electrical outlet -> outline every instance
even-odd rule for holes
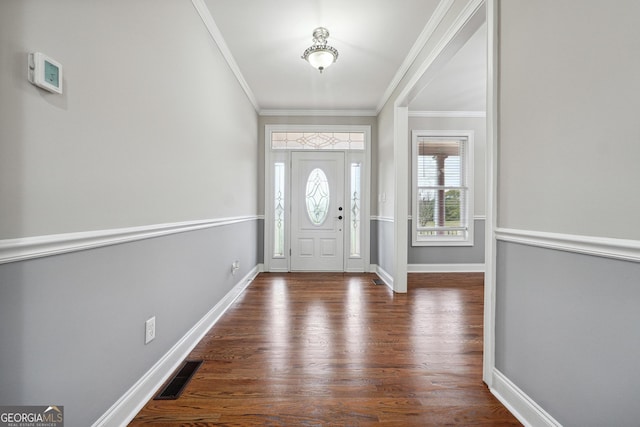
[[[155,337],[156,332],[155,329],[155,316],[154,316],[145,321],[145,344],[147,344],[152,341]]]
[[[232,263],[232,275],[236,275],[235,274],[240,267],[240,263],[239,260],[237,260]]]

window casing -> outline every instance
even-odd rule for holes
[[[473,131],[412,131],[412,178],[413,195],[412,238],[412,246],[468,246],[473,244]]]

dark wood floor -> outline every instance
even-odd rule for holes
[[[491,394],[482,381],[483,299],[483,277],[477,274],[438,274],[410,275],[409,294],[395,294],[383,285],[374,285],[370,274],[260,274],[192,352],[189,358],[205,360],[178,400],[151,400],[129,425],[201,426],[206,425],[242,426],[442,426],[446,425],[479,426],[521,425]]]

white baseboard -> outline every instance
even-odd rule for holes
[[[493,386],[489,389],[503,405],[521,422],[528,427],[562,427],[562,425],[557,421],[499,371],[493,368]]]
[[[94,423],[92,427],[103,427],[120,426],[128,424],[154,395],[158,389],[178,367],[211,328],[258,274],[258,265],[245,276],[199,321],[144,375]]]
[[[393,277],[381,267],[377,265],[376,264],[375,271],[375,272],[391,290],[394,290],[393,283]]]
[[[476,272],[485,273],[485,264],[408,264],[408,273],[443,273],[466,272]]]

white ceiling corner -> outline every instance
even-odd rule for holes
[[[225,41],[209,10],[203,0],[192,0],[192,3],[202,20],[209,33],[218,47],[221,53],[230,67],[236,78],[246,94],[254,109],[259,110],[258,102],[253,92],[244,77]]]
[[[271,0],[267,2],[252,0],[192,0],[193,4],[259,115],[376,116],[387,101],[444,15],[453,4],[453,0],[403,0],[403,5],[387,0]],[[311,43],[311,32],[318,26],[326,26],[330,32],[328,43],[338,49],[340,54],[337,62],[321,74],[299,57]],[[457,94],[453,98],[444,93],[452,87],[446,79],[440,82],[449,86],[433,89],[431,84],[422,92],[428,96],[428,101],[421,101],[422,94],[410,105],[410,110],[447,111],[469,111],[484,110],[475,104],[463,105],[467,100]],[[461,64],[465,61],[459,51],[454,60]],[[469,79],[471,66],[467,66],[464,77]],[[467,94],[477,94],[480,89],[472,88]],[[452,98],[461,102],[452,108]],[[469,83],[479,81],[476,75]],[[477,58],[472,60],[473,66],[477,66]]]
[[[438,5],[436,9],[428,21],[414,44],[381,98],[378,103],[376,110],[379,113],[389,99],[393,92],[398,86],[401,80],[414,62],[419,53],[424,47],[426,43],[433,33],[444,16],[453,4],[454,0],[442,0]]]

